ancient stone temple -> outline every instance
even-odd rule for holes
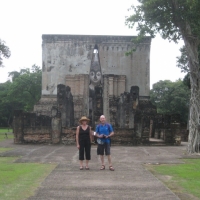
[[[126,52],[130,51],[135,48],[132,40],[134,36],[117,36],[95,35],[43,35],[42,52],[42,96],[40,100],[34,108],[34,113],[32,121],[38,121],[38,117],[47,120],[49,127],[45,129],[46,136],[41,136],[42,132],[40,131],[38,138],[45,138],[53,143],[57,143],[61,142],[62,138],[73,138],[75,133],[75,128],[78,124],[78,120],[84,115],[90,118],[91,125],[94,129],[99,119],[100,115],[104,114],[109,122],[114,126],[116,136],[114,140],[117,143],[133,143],[135,138],[143,138],[147,141],[151,134],[155,134],[155,128],[151,121],[156,117],[156,108],[151,104],[149,99],[150,85],[150,55],[151,37],[146,37],[131,55],[126,56]],[[18,142],[36,140],[37,131],[35,131],[28,125],[24,125],[24,135],[16,134],[15,141]],[[27,120],[23,116],[28,115],[18,112],[16,114],[16,120],[23,120],[23,124],[28,124]],[[17,125],[16,131],[18,134],[21,130]],[[40,129],[43,128],[40,122]]]
[[[48,114],[47,112],[51,110],[51,106],[53,102],[56,102],[57,94],[57,85],[62,84],[70,87],[74,102],[74,119],[76,125],[80,116],[84,115],[88,116],[95,113],[95,109],[97,109],[97,102],[101,100],[101,109],[100,113],[104,113],[109,121],[115,122],[110,111],[114,109],[109,102],[118,98],[125,92],[130,92],[132,86],[138,86],[140,90],[140,96],[147,97],[149,96],[150,85],[149,64],[151,38],[146,38],[137,50],[131,56],[127,56],[124,54],[134,48],[134,44],[130,41],[134,38],[131,36],[103,36],[81,35],[43,35],[43,43],[42,47],[43,51],[43,62],[42,85],[42,98],[39,105],[35,106],[35,111],[46,111],[42,114]]]

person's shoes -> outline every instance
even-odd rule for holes
[[[83,170],[83,166],[80,166],[80,170]]]
[[[111,166],[109,166],[109,169],[110,171],[114,171],[114,168]]]
[[[105,165],[102,165],[100,169],[101,170],[105,170]]]
[[[89,167],[85,167],[86,170],[89,170]]]

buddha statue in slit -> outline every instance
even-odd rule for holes
[[[89,117],[91,121],[92,124],[90,125],[94,125],[93,123],[95,119],[94,120],[94,115],[102,114],[102,105],[100,105],[102,101],[102,79],[103,81],[102,75],[101,68],[99,60],[98,50],[96,49],[95,49],[93,54],[91,64],[89,76],[90,80],[89,87]]]

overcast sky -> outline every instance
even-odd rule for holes
[[[68,34],[111,35],[136,35],[136,31],[125,26],[125,16],[132,14],[126,10],[132,5],[137,3],[137,0],[101,0],[99,1],[91,0],[20,0],[0,0],[0,5],[1,9],[0,14],[0,23],[1,27],[0,32],[0,38],[6,42],[6,45],[11,49],[11,57],[8,59],[4,59],[4,68],[0,68],[0,82],[5,82],[8,78],[8,72],[14,71],[18,71],[23,68],[29,68],[34,64],[41,66],[42,64],[42,34]],[[176,57],[181,55],[180,54],[179,50],[183,43],[175,44],[162,39],[159,36],[152,40],[150,62],[150,86],[160,80],[168,80],[175,81],[180,78],[184,78],[184,74],[180,72],[180,69],[176,67]]]

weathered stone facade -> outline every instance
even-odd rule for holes
[[[98,47],[99,58],[103,76],[104,74],[122,75],[126,76],[126,91],[129,91],[131,87],[135,85],[139,86],[141,96],[149,96],[150,84],[150,80],[149,76],[150,70],[150,48],[151,38],[147,36],[137,49],[131,56],[126,56],[125,53],[135,47],[132,42],[133,36],[112,36],[78,35],[42,35],[43,41],[42,47],[43,53],[42,57],[43,61],[42,90],[42,95],[57,95],[57,84],[66,84],[66,75],[70,75],[89,74],[94,49]],[[72,94],[77,91],[73,90]]]
[[[27,142],[31,142],[71,143],[75,142],[75,128],[78,124],[78,120],[84,115],[90,118],[91,125],[94,130],[99,121],[100,115],[104,114],[109,122],[113,125],[115,132],[115,138],[113,138],[113,143],[120,144],[135,144],[147,142],[153,134],[157,138],[158,132],[162,132],[163,128],[158,128],[160,125],[157,119],[160,119],[156,112],[156,107],[152,105],[149,99],[150,83],[150,71],[149,67],[150,63],[150,52],[151,38],[147,37],[140,43],[136,50],[129,57],[124,54],[134,48],[132,41],[133,36],[106,36],[84,35],[43,35],[43,43],[42,47],[43,51],[42,78],[42,98],[34,108],[34,112],[30,114],[23,113],[19,111],[15,113],[14,127],[15,135],[15,143]],[[168,127],[164,127],[165,133],[162,138],[167,141],[171,141],[179,129],[176,125],[174,131],[169,131]],[[36,123],[33,127],[32,123],[41,120],[41,123]],[[31,121],[28,125],[27,118]],[[168,124],[167,119],[164,124]],[[170,121],[170,126],[173,126]]]
[[[110,120],[109,102],[111,98],[120,96],[123,92],[129,92],[131,87],[135,85],[139,87],[141,96],[149,96],[150,84],[150,68],[150,48],[151,38],[147,36],[137,49],[131,56],[127,56],[124,54],[134,48],[132,41],[133,36],[106,36],[84,35],[43,35],[43,43],[42,47],[43,51],[42,84],[42,98],[37,106],[35,106],[35,111],[50,110],[47,101],[47,96],[54,102],[57,94],[57,85],[61,84],[69,86],[71,88],[71,92],[74,98],[75,114],[75,124],[82,114],[83,115],[89,116],[89,86],[91,83],[89,78],[91,70],[99,68],[102,77],[101,79],[103,108],[103,112],[106,116],[108,121]],[[94,54],[94,49],[98,49],[98,55]]]

